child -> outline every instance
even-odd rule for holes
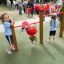
[[[46,4],[43,5],[43,11],[45,15],[46,13]]]
[[[15,50],[13,43],[12,32],[10,27],[14,24],[13,23],[11,19],[10,19],[7,13],[3,13],[1,16],[1,19],[4,26],[5,32],[5,36],[9,43],[9,48],[6,49],[6,52],[9,54],[11,54],[11,50]]]
[[[47,3],[46,8],[46,14],[50,14],[51,4],[49,3]]]
[[[29,0],[27,4],[27,9],[28,17],[30,17],[31,10],[30,1],[31,0]]]
[[[7,0],[7,6],[9,10],[11,8],[11,4],[10,0]]]
[[[29,26],[26,28],[26,31],[29,36],[29,38],[34,45],[35,43],[35,47],[36,45],[37,40],[36,35],[37,32],[36,25],[34,24]]]
[[[24,13],[27,13],[27,0],[23,2],[23,7]]]
[[[50,28],[49,39],[50,44],[51,42],[55,42],[55,38],[56,30],[56,15],[52,15],[51,18],[50,24]],[[53,41],[51,41],[51,39],[53,36]]]
[[[20,0],[18,0],[18,3],[19,15],[22,15],[22,1]]]
[[[29,27],[29,23],[27,21],[23,21],[25,22],[22,22],[22,31],[24,31],[25,30],[28,25]]]
[[[31,9],[29,5],[27,9],[28,15],[28,19],[30,17]]]
[[[34,7],[34,9],[37,15],[39,15],[39,6],[36,4]]]
[[[31,8],[31,19],[33,17],[34,11],[34,2],[32,0],[30,4]]]

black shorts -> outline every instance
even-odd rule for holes
[[[13,39],[12,35],[7,36],[9,35],[5,35],[6,39],[8,40],[9,44],[13,44]]]
[[[32,41],[37,40],[36,36],[33,36],[28,38]]]
[[[56,30],[52,31],[50,31],[49,35],[51,36],[55,36],[56,32]]]
[[[46,10],[46,14],[50,14],[49,10]]]

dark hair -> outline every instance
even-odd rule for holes
[[[56,20],[54,19],[56,19],[56,15],[52,15],[51,18],[52,19]]]
[[[51,19],[53,19],[54,20],[54,27],[56,27],[56,22],[55,21],[56,21],[56,15],[53,15],[51,16]],[[51,25],[51,22],[50,22],[50,25]],[[51,21],[53,21],[51,20]]]

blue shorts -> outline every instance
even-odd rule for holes
[[[50,14],[50,11],[48,10],[46,10],[46,14]]]

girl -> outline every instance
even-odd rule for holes
[[[55,37],[56,31],[56,15],[52,15],[51,17],[50,26],[50,30],[49,37],[49,41],[50,43],[55,41]],[[51,41],[51,37],[53,37],[53,41]]]
[[[11,50],[15,50],[13,43],[12,33],[11,28],[11,27],[13,24],[12,20],[10,19],[7,13],[3,13],[1,16],[1,19],[4,26],[5,32],[5,36],[9,43],[9,48],[6,49],[6,52],[9,54],[11,54]]]

